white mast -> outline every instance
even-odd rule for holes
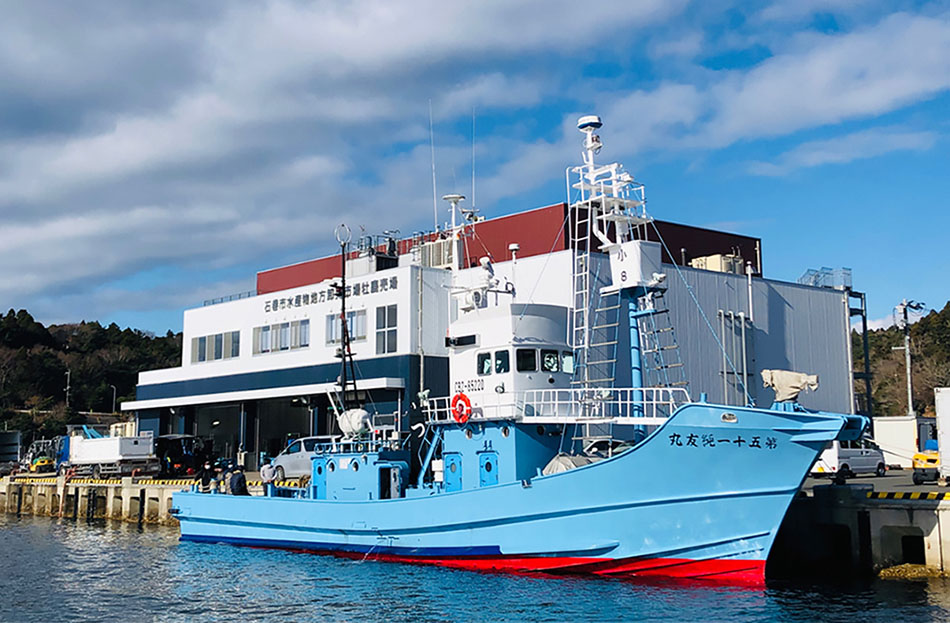
[[[466,198],[460,194],[447,194],[441,198],[450,203],[451,221],[452,259],[451,269],[453,273],[457,272],[460,266],[459,258],[460,254],[459,243],[461,239],[461,230],[465,225],[457,226],[457,220],[458,204]]]

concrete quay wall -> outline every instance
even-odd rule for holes
[[[153,482],[149,481],[137,481],[130,477],[109,480],[71,479],[61,477],[37,478],[7,477],[0,480],[0,510],[8,513],[27,514],[76,519],[112,519],[132,522],[177,525],[177,521],[170,513],[173,492],[190,488],[191,480]]]
[[[799,575],[847,577],[875,575],[884,569],[904,564],[922,565],[935,574],[950,574],[950,493],[916,492],[876,492],[871,485],[823,485],[815,487],[812,496],[800,495],[792,504],[781,527],[769,560],[770,569],[774,575]]]

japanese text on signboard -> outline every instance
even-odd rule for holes
[[[328,302],[338,298],[334,289],[330,287],[288,297],[275,298],[266,300],[264,304],[264,312],[270,312],[303,307]],[[346,297],[360,297],[395,290],[398,286],[397,276],[380,278],[353,284],[347,284],[345,293]]]

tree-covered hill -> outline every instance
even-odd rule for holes
[[[181,335],[170,332],[161,337],[134,329],[121,329],[114,323],[105,328],[95,321],[45,327],[24,310],[11,310],[0,318],[0,427],[24,431],[26,442],[37,436],[61,435],[65,422],[82,422],[79,412],[112,412],[113,385],[116,389],[116,404],[133,399],[139,371],[180,365]],[[914,407],[920,413],[933,410],[934,387],[950,386],[950,305],[949,301],[941,311],[932,311],[911,326],[911,347],[913,358]],[[869,332],[870,354],[875,415],[902,415],[907,411],[904,353],[891,348],[903,345],[903,332],[898,326]],[[852,335],[855,371],[863,369],[863,353],[860,334],[855,331]],[[68,409],[66,403],[67,369],[70,387]],[[863,393],[863,384],[857,384],[856,393]]]
[[[914,407],[918,413],[932,412],[934,403],[934,387],[950,387],[950,301],[939,311],[932,311],[910,326]],[[897,326],[869,332],[869,357],[873,379],[874,416],[907,414],[906,378],[904,352],[892,348],[903,346],[903,330]],[[863,370],[864,360],[860,334],[854,331],[852,338],[855,370]],[[856,384],[856,393],[864,392],[863,383]]]
[[[113,389],[115,385],[116,404],[133,399],[139,371],[180,365],[181,335],[168,332],[163,338],[134,329],[121,330],[115,323],[103,328],[98,322],[44,326],[24,310],[11,310],[0,318],[0,426],[23,431],[28,441],[36,432],[43,437],[62,433],[62,424],[83,420],[76,414],[81,411],[107,413],[112,411]],[[67,370],[70,388],[68,409],[66,403]]]

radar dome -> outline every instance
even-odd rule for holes
[[[347,410],[337,416],[337,422],[341,430],[345,437],[354,437],[362,433],[368,432],[371,427],[371,416],[366,410],[359,408]]]

